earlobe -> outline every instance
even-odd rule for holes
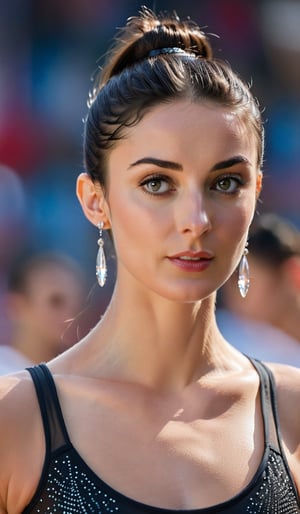
[[[77,177],[76,193],[80,203],[83,211],[86,217],[92,224],[97,225],[102,220],[107,226],[107,215],[105,207],[106,206],[106,202],[103,191],[100,184],[95,184],[87,173],[82,173]]]

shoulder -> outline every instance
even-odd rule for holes
[[[27,485],[26,472],[26,468],[29,470],[33,452],[38,448],[37,443],[42,444],[37,435],[41,433],[41,421],[34,386],[27,370],[13,374],[7,375],[0,377],[0,458],[1,462],[0,471],[0,510],[10,503],[9,497],[19,495],[18,482],[23,483],[25,493]]]
[[[0,377],[0,441],[1,463],[5,462],[5,466],[1,466],[0,475],[6,470],[10,469],[10,465],[15,457],[16,451],[12,452],[11,447],[16,448],[21,443],[26,432],[27,423],[31,416],[34,408],[34,396],[33,385],[29,375],[25,370],[14,374],[11,374]]]
[[[284,432],[292,434],[293,438],[297,438],[297,446],[300,442],[300,408],[299,410],[300,402],[300,368],[292,366],[280,364],[270,364],[266,363],[272,372],[275,380],[276,394],[280,424]]]
[[[2,436],[6,434],[9,435],[10,431],[8,428],[8,424],[13,421],[16,426],[16,421],[26,414],[28,406],[28,398],[33,395],[33,386],[31,378],[27,371],[22,371],[20,372],[8,374],[0,377],[0,432]],[[4,440],[0,437],[0,444]]]
[[[275,380],[277,392],[280,396],[288,394],[289,397],[293,398],[293,397],[297,398],[300,393],[300,367],[293,366],[285,364],[275,363],[269,363],[265,362],[265,365],[271,370]]]
[[[269,364],[269,367],[273,373],[275,380],[276,396],[277,400],[279,423],[281,436],[283,445],[289,466],[297,487],[300,491],[300,416],[299,412],[300,398],[300,368],[285,365],[275,364]]]

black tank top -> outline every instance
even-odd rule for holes
[[[260,390],[265,440],[265,451],[258,469],[248,486],[233,498],[220,504],[201,509],[175,510],[150,506],[134,500],[113,489],[92,471],[72,445],[67,432],[59,402],[53,378],[45,363],[28,369],[34,382],[41,411],[46,441],[46,455],[42,473],[37,490],[29,505],[24,509],[23,514],[104,514],[110,513],[127,514],[259,514],[300,514],[300,501],[281,445],[276,404],[275,388],[271,371],[258,361],[250,359],[260,376]]]

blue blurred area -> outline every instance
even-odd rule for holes
[[[75,195],[76,176],[82,171],[82,144],[83,120],[87,109],[86,102],[91,84],[90,79],[117,28],[123,25],[127,17],[137,13],[142,3],[131,0],[12,0],[0,1],[0,163],[14,169],[24,185],[28,205],[27,214],[23,221],[26,229],[27,244],[37,250],[58,249],[77,259],[94,280],[94,264],[97,235],[96,230],[84,219]],[[176,10],[181,17],[192,16],[207,32],[219,35],[210,37],[216,55],[228,60],[247,82],[251,82],[253,90],[264,110],[266,129],[265,187],[259,207],[260,212],[273,210],[285,215],[300,226],[299,176],[300,154],[300,37],[297,22],[300,18],[300,6],[298,0],[256,0],[200,0],[171,1],[157,0],[146,5],[156,11]]]

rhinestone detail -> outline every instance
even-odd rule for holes
[[[149,507],[125,497],[117,491],[114,496],[110,488],[93,474],[89,467],[80,459],[75,449],[73,448],[51,461],[48,472],[47,481],[39,499],[35,501],[34,505],[30,510],[25,509],[24,514],[103,514],[111,513],[126,514],[146,514],[150,510],[153,514],[161,512],[172,514],[186,514],[190,511],[163,509]],[[193,514],[205,514],[211,512],[223,514],[299,514],[300,510],[292,482],[287,472],[282,458],[276,451],[271,448],[264,468],[260,474],[253,479],[253,484],[246,488],[245,492],[219,506],[218,510],[214,507],[204,509],[192,510]]]

